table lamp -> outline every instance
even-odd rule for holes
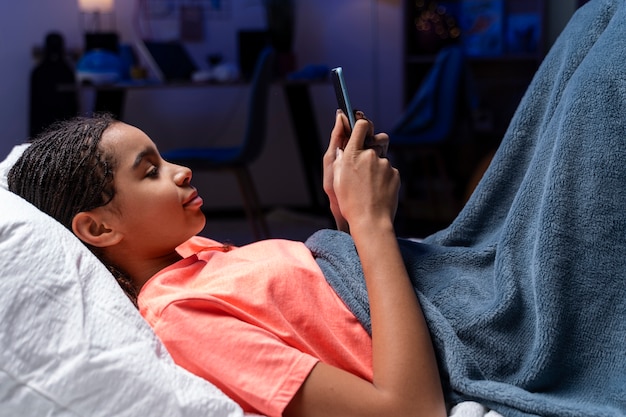
[[[117,33],[113,29],[113,12],[114,0],[78,0],[78,5],[82,17],[85,40],[84,53],[78,62],[76,68],[77,80],[82,83],[98,84],[116,82],[120,77],[122,69],[119,53],[119,41]],[[104,27],[103,15],[108,15],[111,20],[110,27]]]
[[[107,14],[111,15],[111,20],[113,17],[114,0],[78,0],[78,4],[80,12],[84,16],[90,17],[91,24],[85,28],[87,32],[100,32],[102,29],[102,15]]]

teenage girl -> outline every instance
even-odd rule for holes
[[[364,149],[364,141],[374,128],[361,114],[352,133],[346,132],[347,118],[339,111],[324,158],[324,187],[339,229],[351,233],[361,261],[370,300],[372,331],[371,338],[328,285],[311,254],[302,243],[271,239],[237,248],[194,236],[204,228],[203,201],[191,183],[191,170],[163,160],[151,139],[142,130],[106,116],[79,118],[57,124],[34,141],[9,173],[9,188],[64,224],[107,265],[179,364],[215,384],[248,411],[271,416],[446,416],[446,412],[438,371],[429,332],[402,260],[393,226],[400,181],[398,173],[383,156],[389,139],[385,134],[374,135],[377,149]]]

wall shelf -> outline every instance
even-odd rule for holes
[[[460,38],[466,49],[471,72],[480,102],[480,112],[482,116],[482,124],[478,127],[482,134],[491,137],[501,137],[508,125],[512,116],[543,58],[545,46],[545,37],[546,7],[545,0],[453,0],[434,2],[426,0],[405,0],[404,36],[405,40],[404,69],[405,103],[411,99],[420,86],[423,79],[434,61],[438,45],[425,45],[423,34],[418,33],[418,20],[423,17],[422,13],[429,4],[434,3],[439,7],[432,13],[440,13],[445,10],[445,14],[453,17],[461,33]],[[500,49],[495,52],[487,50],[483,56],[476,52],[475,46],[468,46],[468,38],[475,42],[468,33],[468,18],[462,14],[480,7],[484,10],[489,7],[490,3],[495,5],[495,11],[501,19],[496,28],[501,37],[497,42]],[[524,42],[515,37],[517,32],[525,34]],[[441,40],[435,39],[435,43]]]

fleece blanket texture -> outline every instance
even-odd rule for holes
[[[448,228],[426,238],[422,243],[400,240],[406,264],[430,327],[448,400],[453,404],[463,401],[476,401],[506,416],[626,416],[626,0],[592,0],[576,12],[542,63],[521,102],[494,160],[466,206]],[[365,327],[369,328],[369,310],[362,272],[349,235],[327,229],[312,236],[307,242],[330,282]]]

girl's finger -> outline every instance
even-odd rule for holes
[[[331,132],[328,150],[329,151],[334,153],[335,149],[339,148],[344,149],[348,137],[345,132],[345,127],[347,124],[347,118],[340,109],[337,109],[335,123]]]
[[[354,150],[363,150],[364,148],[365,140],[369,133],[370,125],[368,120],[364,119],[357,120],[353,131],[350,137],[350,139],[346,145],[345,150],[351,149]]]

